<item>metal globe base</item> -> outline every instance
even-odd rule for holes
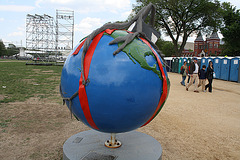
[[[104,133],[93,130],[86,131],[80,132],[72,136],[66,140],[63,146],[63,160],[103,160],[158,160],[162,160],[162,151],[161,144],[157,140],[150,136],[146,134],[140,132],[134,131],[123,133],[118,133],[117,136],[118,139],[121,140],[121,147],[117,148],[110,148],[105,146],[104,144],[109,137],[109,133]],[[114,141],[114,134],[110,137],[113,137],[108,143],[112,140]],[[116,142],[116,138],[114,143],[118,143]]]
[[[111,133],[111,139],[106,141],[105,144],[106,147],[111,148],[118,148],[122,146],[120,145],[122,145],[120,141],[116,139],[116,134],[115,133]]]

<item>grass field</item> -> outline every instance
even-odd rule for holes
[[[44,66],[26,65],[26,61],[8,60],[0,60],[0,139],[0,159],[62,159],[62,143],[59,139],[60,144],[52,146],[53,142],[51,142],[52,137],[47,136],[57,133],[66,124],[73,120],[69,119],[69,113],[67,107],[60,105],[62,101],[59,92],[59,88],[62,66]],[[49,150],[49,146],[53,147],[53,150]],[[51,143],[51,144],[45,142],[47,141]],[[43,137],[39,140],[42,135]]]
[[[59,86],[62,67],[60,66],[43,66],[25,65],[25,61],[0,61],[0,66],[1,70],[0,75],[0,103],[5,103],[17,101],[24,101],[29,98],[35,96],[43,98],[50,97],[54,96],[56,92],[56,87]]]

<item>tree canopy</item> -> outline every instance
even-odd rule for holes
[[[9,44],[7,50],[7,56],[12,56],[19,53],[19,48],[18,48],[13,44]]]
[[[19,53],[19,48],[18,48],[13,44],[9,44],[7,48],[5,48],[5,46],[2,40],[0,40],[0,56],[12,56]]]
[[[136,13],[144,6],[148,5],[151,1],[156,7],[157,14],[156,15],[156,28],[162,30],[165,34],[169,35],[172,40],[176,54],[176,56],[180,56],[183,50],[189,36],[193,33],[195,33],[201,30],[202,31],[208,32],[219,26],[220,15],[218,13],[220,6],[219,1],[215,0],[216,1],[208,0],[137,0],[137,4],[133,9]],[[178,46],[178,42],[182,42],[179,48]]]
[[[3,56],[7,54],[7,51],[4,44],[2,40],[0,40],[0,56]]]
[[[170,56],[175,55],[175,52],[173,43],[169,41],[164,41],[163,39],[159,38],[156,43],[157,47],[158,45],[159,50],[161,50],[163,54],[167,57],[172,57]]]
[[[240,56],[240,10],[238,10],[229,3],[224,2],[222,5],[222,12],[223,24],[220,30],[224,38],[223,37],[224,42],[222,55],[236,56]]]

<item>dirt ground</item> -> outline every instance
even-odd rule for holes
[[[170,93],[168,99],[159,115],[148,125],[137,130],[152,136],[161,143],[163,151],[163,160],[167,159],[172,160],[180,159],[187,160],[197,159],[208,160],[223,160],[227,159],[236,160],[240,160],[240,85],[239,83],[216,80],[213,81],[213,93],[194,93],[192,86],[187,93],[184,87],[180,85],[181,75],[174,73],[169,73],[171,85]],[[76,119],[71,119],[69,111],[66,106],[59,105],[60,97],[59,101],[46,99],[40,101],[38,98],[31,98],[24,102],[17,102],[5,104],[1,104],[0,108],[0,112],[4,114],[6,127],[0,131],[0,160],[19,160],[34,159],[39,160],[46,159],[50,160],[55,159],[62,159],[62,148],[65,141],[71,136],[79,132],[90,129]]]

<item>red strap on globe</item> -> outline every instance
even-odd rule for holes
[[[85,117],[87,121],[92,127],[93,128],[99,130],[95,123],[94,122],[93,118],[92,118],[90,110],[87,96],[86,91],[85,85],[83,85],[82,80],[83,82],[82,73],[80,78],[79,85],[79,93],[78,91],[79,96],[80,104],[83,111]],[[99,41],[102,37],[105,32],[109,34],[113,34],[111,33],[117,29],[106,29],[106,30],[102,32],[95,37],[91,43],[87,52],[84,59],[84,66],[85,80],[89,79],[88,78],[89,71],[92,58],[93,55],[96,47]],[[87,40],[85,39],[78,47],[73,54],[74,55],[78,54],[78,53],[85,42]]]
[[[85,38],[83,42],[82,40],[82,42],[72,54],[73,55],[77,55],[85,42],[87,38],[86,39]]]
[[[79,85],[79,98],[81,106],[82,109],[85,117],[87,121],[91,127],[97,130],[99,130],[95,123],[94,122],[93,118],[92,118],[90,110],[87,96],[86,91],[85,85],[83,85],[82,80],[83,82],[82,73],[80,78]],[[85,56],[84,63],[84,68],[85,78],[87,81],[88,77],[89,71],[92,58],[93,55],[96,47],[99,41],[103,35],[104,31],[103,31],[95,37],[91,43],[87,52]]]

